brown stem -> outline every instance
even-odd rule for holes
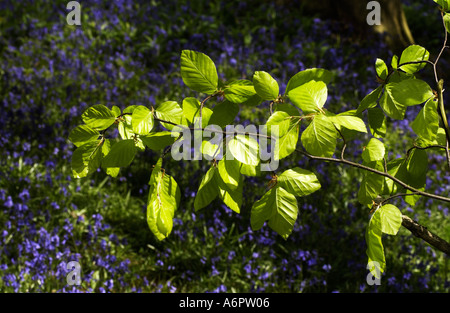
[[[450,243],[449,243],[443,239],[429,231],[427,228],[421,225],[406,215],[402,215],[402,225],[406,228],[415,236],[422,239],[428,243],[432,246],[450,256]]]
[[[445,197],[438,195],[433,194],[422,191],[410,186],[399,179],[389,174],[369,167],[361,164],[350,161],[345,159],[341,159],[326,157],[322,157],[314,156],[302,150],[296,149],[296,151],[304,155],[313,160],[329,161],[331,162],[344,164],[371,172],[388,178],[392,180],[404,188],[411,191],[416,194],[430,198],[450,203],[450,198]]]

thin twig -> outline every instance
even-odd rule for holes
[[[313,160],[329,161],[331,162],[344,164],[371,172],[388,178],[392,180],[404,188],[416,194],[430,198],[450,203],[450,198],[442,196],[421,191],[415,188],[410,186],[404,182],[397,178],[389,174],[369,167],[361,164],[350,161],[345,159],[341,159],[326,157],[320,157],[312,155],[302,150],[296,149],[296,151],[300,153]]]

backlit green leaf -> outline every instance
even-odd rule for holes
[[[253,77],[254,88],[257,94],[264,100],[275,100],[279,95],[279,88],[278,84],[274,78],[268,73],[263,71],[256,71]]]
[[[207,94],[213,94],[217,90],[218,82],[218,74],[214,62],[206,55],[199,52],[188,50],[183,50],[181,56],[181,75],[184,83],[190,88],[195,91]]]
[[[99,130],[103,130],[107,128],[112,125],[115,121],[116,117],[113,112],[104,105],[99,104],[88,108],[82,115],[82,118],[86,125],[91,128]]]

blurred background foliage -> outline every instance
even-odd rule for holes
[[[290,1],[289,5],[270,1],[173,1],[81,0],[82,26],[70,26],[66,24],[67,1],[2,0],[0,6],[0,205],[0,291],[5,292],[448,292],[450,287],[449,259],[403,229],[395,236],[386,236],[383,241],[387,260],[387,271],[380,286],[368,286],[364,234],[369,210],[357,203],[356,196],[361,173],[351,168],[309,161],[294,155],[282,162],[280,170],[298,166],[315,171],[324,188],[299,202],[299,217],[293,233],[286,241],[268,228],[253,233],[249,222],[251,205],[264,193],[269,177],[246,178],[244,203],[239,216],[218,202],[197,213],[193,211],[193,199],[208,163],[204,161],[168,162],[165,168],[177,181],[182,191],[182,203],[175,215],[174,230],[168,239],[158,242],[148,229],[145,212],[150,172],[159,155],[150,151],[139,154],[131,166],[112,179],[100,170],[91,177],[78,180],[72,178],[70,164],[73,147],[67,139],[70,131],[81,122],[81,114],[87,107],[99,103],[123,109],[130,105],[152,106],[166,100],[180,101],[187,96],[200,96],[184,87],[179,71],[179,57],[182,49],[193,49],[209,55],[216,64],[222,81],[251,78],[255,70],[264,70],[276,77],[283,91],[291,75],[307,68],[320,67],[331,70],[336,76],[329,88],[328,109],[336,113],[355,108],[366,94],[376,87],[374,64],[377,57],[390,61],[392,53],[379,34],[356,38],[352,25],[303,14],[298,1]],[[434,1],[404,1],[404,9],[416,41],[430,50],[439,49],[443,33]],[[450,241],[449,208],[441,203],[421,199],[413,209],[401,200],[396,203],[402,211]],[[392,158],[405,154],[413,139],[409,123],[405,121],[390,122],[386,144]],[[442,155],[429,155],[431,168],[426,190],[445,195],[449,193],[449,174],[445,170]],[[263,123],[268,117],[268,103],[263,103],[259,108],[241,108],[236,124]],[[80,262],[82,270],[82,286],[68,286],[66,263],[73,260]],[[357,160],[368,137],[352,140],[349,157]],[[420,108],[412,108],[406,116],[411,122]],[[423,70],[423,79],[429,79],[430,72]]]

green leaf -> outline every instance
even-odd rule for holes
[[[181,56],[181,75],[184,82],[189,88],[195,91],[207,94],[212,94],[217,91],[218,81],[218,74],[214,62],[206,55],[199,52],[188,50],[183,50]]]
[[[105,156],[110,152],[111,146],[110,139],[106,139],[103,145],[102,146],[102,152],[103,156]],[[115,176],[116,178],[120,171],[120,168],[114,168],[110,167],[108,168],[104,168],[107,174],[114,178]]]
[[[392,118],[395,119],[399,120],[403,120],[406,110],[406,104],[399,102],[393,100],[392,91],[397,84],[395,83],[390,83],[386,85],[385,90],[379,102],[380,106],[386,114],[387,115]]]
[[[375,199],[382,193],[385,181],[383,176],[368,171],[365,172],[359,188],[357,197],[359,202],[362,204],[369,205],[373,203],[371,202]],[[378,170],[383,172],[383,165],[382,161],[376,161],[365,164],[367,166]]]
[[[132,125],[132,129],[135,134],[144,135],[150,133],[153,127],[154,121],[153,112],[146,107],[142,105],[139,105],[133,110],[131,123]]]
[[[317,178],[315,174],[309,171],[296,167],[295,168],[287,170],[280,175],[277,179],[278,185],[296,196],[303,197],[315,192],[321,188],[321,185]]]
[[[275,112],[280,111],[286,112],[288,115],[293,116],[300,116],[300,112],[298,108],[295,106],[289,103],[277,103],[274,108]]]
[[[389,86],[391,96],[393,101],[400,104],[404,106],[412,106],[424,103],[429,99],[434,96],[432,90],[428,84],[422,80],[418,79],[408,79],[410,80],[405,80],[398,83],[390,83],[385,87],[388,88]]]
[[[338,134],[332,122],[324,115],[320,114],[315,116],[309,126],[303,132],[301,138],[302,143],[308,153],[316,156],[327,157],[331,157],[334,153],[336,148],[337,142],[337,138]]]
[[[88,142],[97,140],[100,135],[100,133],[96,130],[86,125],[80,125],[73,129],[69,135],[69,140],[77,147],[79,147]]]
[[[306,114],[320,112],[327,100],[328,93],[326,84],[321,81],[310,81],[290,91],[288,95],[293,104],[299,108]]]
[[[450,7],[450,1],[448,0],[434,0],[434,2],[436,2],[444,11],[448,11]]]
[[[208,171],[203,177],[199,187],[198,191],[194,200],[194,206],[196,212],[208,205],[218,196],[219,192],[217,180],[215,178],[216,172],[218,171],[216,167],[212,166]]]
[[[231,160],[227,158],[223,158],[218,164],[218,166],[217,166],[220,176],[229,189],[234,190],[238,187],[240,180],[241,176],[240,169],[240,163],[236,160],[235,159]]]
[[[73,176],[76,178],[82,178],[87,176],[95,172],[100,165],[102,157],[102,151],[101,147],[102,141],[100,140],[96,140],[94,141],[90,141],[79,147],[73,152],[72,157],[71,163]]]
[[[250,136],[242,135],[236,135],[228,144],[228,148],[232,155],[236,159],[240,162],[248,165],[255,166],[259,164],[259,156],[258,154],[259,150],[258,143],[255,139]]]
[[[356,116],[344,115],[338,115],[336,116],[332,116],[328,118],[333,122],[331,123],[333,123],[338,126],[338,128],[342,127],[346,128],[350,130],[354,130],[358,132],[367,133],[367,130],[366,125],[362,119]]]
[[[431,141],[426,139],[422,137],[418,138],[415,143],[417,146],[425,148],[426,147],[433,145],[438,145],[445,146],[447,141],[445,131],[443,128],[439,128],[437,132],[436,137],[435,139]]]
[[[411,123],[411,127],[418,136],[423,138],[429,141],[435,140],[439,127],[439,117],[437,109],[438,103],[432,99],[431,99],[426,102],[424,106],[418,114],[414,121]]]
[[[333,78],[333,74],[329,71],[324,69],[316,68],[312,68],[314,69],[309,69],[299,72],[292,77],[289,81],[286,87],[285,94],[286,96],[292,90],[296,88],[313,80],[317,82],[321,81],[327,85],[331,82]]]
[[[381,228],[382,232],[391,235],[396,235],[401,226],[402,222],[402,214],[399,209],[395,206],[390,204],[386,204],[380,208],[378,208],[375,214],[380,214],[381,224]]]
[[[230,185],[225,183],[222,179],[223,176],[215,174],[215,178],[217,182],[216,186],[219,188],[218,193],[219,197],[224,203],[228,207],[235,212],[240,214],[240,208],[242,204],[243,182],[242,176],[239,176],[238,181],[238,185],[234,189],[230,188]]]
[[[380,86],[374,90],[363,98],[356,112],[356,116],[368,109],[373,108],[377,106],[377,102],[380,97],[382,90],[383,92],[383,88],[384,87]]]
[[[444,24],[447,32],[450,32],[450,15],[449,13],[445,13],[443,19]]]
[[[380,108],[371,108],[373,109],[368,109],[368,117],[369,127],[372,135],[377,138],[384,138],[386,135],[387,126],[386,123],[386,117],[383,112]]]
[[[188,97],[183,100],[182,107],[183,114],[186,119],[189,123],[194,123],[196,118],[200,118],[200,108],[201,104],[196,98]],[[213,113],[212,110],[206,107],[203,107],[202,112],[202,127],[204,128],[208,125],[210,118]]]
[[[269,118],[266,123],[267,130],[267,134],[270,135],[272,134],[272,127],[274,126],[278,126],[278,135],[280,138],[286,135],[290,128],[291,122],[291,116],[287,113],[283,111],[275,111]]]
[[[132,114],[134,110],[134,109],[138,106],[135,105],[127,107],[123,112],[128,114],[123,116],[122,117],[123,120],[121,120],[118,125],[118,130],[120,135],[122,139],[131,139],[134,137],[134,133],[132,127]]]
[[[179,205],[181,194],[180,190],[174,178],[167,174],[161,171],[160,166],[155,166],[152,172],[147,209],[147,222],[152,233],[156,236],[158,240],[162,240],[168,237],[172,230],[173,226],[173,220],[174,214]]]
[[[366,241],[367,247],[366,253],[368,257],[368,264],[373,265],[377,264],[379,267],[377,271],[373,268],[370,269],[371,273],[377,278],[381,278],[380,277],[379,273],[383,273],[385,270],[386,264],[383,245],[382,244],[382,228],[381,215],[375,212],[372,216],[366,229],[365,237]],[[372,262],[376,262],[375,264]]]
[[[102,162],[102,166],[105,168],[112,167],[126,167],[130,165],[136,153],[136,149],[135,144],[133,139],[128,139],[126,140],[122,140],[114,144],[109,152],[105,157]]]
[[[107,128],[112,125],[115,121],[116,117],[113,112],[104,105],[99,104],[91,107],[84,111],[82,118],[86,125],[91,128],[99,130],[103,130]]]
[[[152,150],[156,151],[160,151],[161,150],[168,146],[173,144],[177,138],[178,137],[172,137],[173,132],[165,131],[161,131],[163,132],[151,133],[146,135],[142,135],[139,137],[145,145],[146,146]]]
[[[391,64],[392,68],[396,70],[397,70],[398,66],[398,57],[399,56],[395,55],[392,57]]]
[[[405,49],[402,53],[400,58],[399,65],[410,62],[425,61],[429,60],[429,52],[424,48],[418,45],[411,45]],[[426,63],[418,63],[416,64],[409,64],[401,66],[400,65],[400,69],[408,73],[413,74],[425,67]]]
[[[408,179],[407,183],[412,186],[416,188],[420,188],[425,186],[426,180],[426,176],[428,169],[428,158],[427,154],[425,150],[418,149],[414,149],[411,153],[408,159],[406,164],[406,168],[408,173]]]
[[[377,76],[383,80],[384,80],[387,78],[388,72],[388,68],[385,62],[381,59],[377,58],[375,66],[376,70]]]
[[[116,118],[120,116],[122,114],[120,108],[116,106],[112,106],[112,109],[111,110],[114,114]]]
[[[362,153],[362,157],[365,162],[370,162],[374,161],[383,160],[383,159],[385,155],[385,147],[383,143],[379,140],[375,138],[372,138],[364,149]]]
[[[270,189],[261,199],[260,199],[254,203],[251,212],[251,226],[254,231],[261,229],[265,222],[268,221],[269,226],[285,239],[290,235],[298,215],[298,205],[295,196],[280,187]]]
[[[183,114],[183,111],[177,102],[173,101],[167,101],[160,104],[155,110],[157,118],[163,120],[179,125],[183,125],[187,126],[186,120]],[[167,129],[171,131],[174,127],[174,125],[167,123],[162,122],[161,124]]]
[[[261,176],[261,173],[260,166],[254,166],[241,163],[240,164],[240,173],[244,175],[253,177],[260,176]]]
[[[209,124],[218,126],[222,128],[233,123],[235,119],[239,112],[239,105],[235,103],[228,101],[224,101],[219,103],[214,106],[212,114],[209,120]]]
[[[248,80],[239,80],[231,83],[226,87],[224,88],[224,92],[225,98],[229,101],[233,103],[239,103],[237,104],[243,103],[247,101],[255,95],[256,95],[256,92],[252,82]]]
[[[275,100],[279,95],[279,88],[278,84],[274,78],[268,73],[263,71],[256,71],[253,77],[254,88],[259,97],[263,100]]]

